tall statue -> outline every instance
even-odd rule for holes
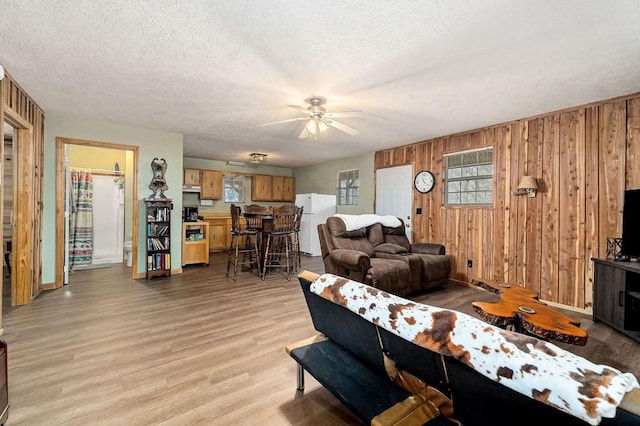
[[[167,164],[164,158],[160,159],[159,161],[157,157],[151,161],[151,167],[153,172],[153,176],[149,188],[153,191],[149,198],[166,198],[164,193],[168,188],[165,178],[165,173],[167,168]]]

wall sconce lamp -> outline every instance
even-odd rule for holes
[[[251,160],[251,163],[255,164],[259,164],[265,161],[267,157],[267,154],[255,153],[250,153],[249,156]]]
[[[532,176],[522,176],[522,177],[516,191],[511,194],[516,195],[526,195],[529,197],[535,197],[538,189],[536,178]]]

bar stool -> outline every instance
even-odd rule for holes
[[[242,268],[247,266],[251,272],[255,266],[260,276],[260,269],[258,239],[259,231],[256,229],[243,228],[240,222],[241,208],[232,203],[230,208],[232,221],[231,237],[231,241],[228,253],[227,268],[226,275],[228,278],[231,265],[233,265],[233,280],[235,281],[237,278],[238,267]],[[240,254],[243,257],[240,259]]]
[[[285,268],[287,273],[287,280],[291,280],[291,273],[294,269],[295,265],[295,259],[293,249],[295,234],[295,224],[296,214],[292,212],[282,212],[274,208],[273,217],[274,226],[272,231],[267,232],[266,245],[264,249],[264,262],[262,266],[262,280],[265,279],[267,271],[273,268]]]

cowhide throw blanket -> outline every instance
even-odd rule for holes
[[[392,215],[363,214],[359,215],[336,214],[333,216],[341,218],[346,226],[346,231],[351,231],[372,225],[372,224],[379,223],[387,227],[396,227],[401,225],[400,219]]]
[[[592,425],[598,425],[603,417],[615,417],[616,409],[626,393],[639,386],[637,379],[631,373],[623,373],[609,366],[595,364],[584,358],[564,350],[550,343],[522,334],[501,329],[466,314],[414,302],[357,282],[330,274],[322,274],[311,285],[311,292],[346,308],[385,329],[413,343],[446,356],[451,356],[473,368],[479,373],[516,391],[580,418]]]

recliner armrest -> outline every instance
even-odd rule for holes
[[[423,254],[442,255],[446,254],[445,246],[441,244],[437,243],[412,243],[410,252],[415,253]]]
[[[357,250],[341,249],[335,249],[330,252],[329,255],[333,262],[340,266],[350,270],[365,272],[370,268],[371,264],[370,257],[365,253]]]

